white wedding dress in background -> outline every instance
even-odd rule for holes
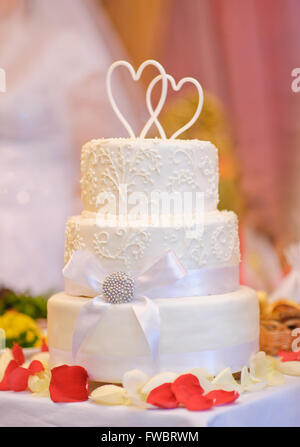
[[[110,63],[120,55],[118,46],[114,44],[115,38],[104,18],[99,17],[100,22],[98,30],[93,15],[101,11],[88,9],[93,3],[79,0],[59,0],[57,7],[47,0],[25,0],[20,2],[5,20],[0,18],[0,67],[6,69],[7,83],[7,92],[0,95],[0,284],[17,289],[27,288],[36,294],[53,288],[58,290],[62,285],[61,269],[63,265],[64,231],[67,217],[78,211],[78,186],[80,146],[86,138],[121,135],[123,131],[111,111],[105,91],[105,74]],[[129,103],[119,82],[119,92],[123,108],[129,112]],[[109,46],[113,46],[116,54],[112,54]]]

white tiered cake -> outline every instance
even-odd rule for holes
[[[259,317],[256,293],[249,288],[239,285],[239,265],[240,259],[237,217],[233,212],[217,210],[218,198],[218,157],[216,147],[207,141],[191,140],[128,138],[94,140],[84,146],[82,152],[82,199],[85,211],[79,216],[71,217],[67,223],[66,234],[65,260],[68,264],[76,251],[93,253],[106,273],[125,272],[136,278],[148,269],[163,254],[172,250],[186,271],[186,275],[173,284],[147,291],[147,296],[158,311],[160,327],[158,357],[154,362],[149,343],[152,328],[141,323],[133,309],[132,303],[113,304],[109,306],[87,334],[74,359],[74,332],[79,323],[79,314],[84,315],[83,310],[97,293],[90,293],[66,280],[66,291],[53,296],[48,302],[48,337],[52,364],[75,363],[84,366],[88,371],[91,380],[103,382],[121,382],[123,374],[131,369],[140,369],[150,374],[156,371],[182,371],[201,366],[216,374],[224,368],[229,366],[235,373],[248,363],[250,356],[258,350],[259,326]],[[119,198],[120,186],[126,184],[129,193],[143,192],[151,203],[152,192],[182,193],[193,191],[202,192],[204,197],[203,233],[187,238],[185,225],[171,222],[163,223],[150,220],[138,225],[128,216],[127,223],[101,223],[101,206],[98,193],[108,192]],[[148,340],[144,335],[148,330]]]
[[[247,363],[251,354],[257,351],[259,326],[257,297],[253,290],[239,286],[238,273],[240,256],[237,217],[233,212],[217,211],[218,193],[218,171],[217,150],[211,143],[194,140],[190,141],[113,139],[93,141],[84,146],[82,154],[82,197],[85,209],[81,216],[71,217],[67,224],[65,253],[67,262],[76,249],[86,250],[95,254],[107,272],[125,271],[138,276],[165,251],[172,249],[190,275],[196,275],[199,279],[191,293],[185,294],[184,284],[173,288],[173,297],[164,298],[164,290],[154,301],[158,304],[161,320],[161,333],[159,353],[159,370],[187,369],[198,366],[208,367],[214,374],[228,365],[236,372]],[[97,196],[100,191],[106,190],[116,193],[118,177],[131,184],[133,191],[142,189],[149,194],[153,190],[173,190],[182,191],[196,188],[205,194],[205,213],[203,234],[200,239],[186,239],[184,227],[163,227],[152,225],[140,227],[98,227],[97,222]],[[151,357],[144,335],[129,304],[111,306],[97,327],[84,343],[80,352],[80,364],[87,366],[91,377],[98,381],[120,382],[123,374],[134,367],[153,373]],[[66,293],[59,293],[50,299],[48,307],[48,333],[52,363],[72,363],[72,336],[79,311],[89,298],[71,296]]]

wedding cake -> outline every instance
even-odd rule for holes
[[[218,211],[218,155],[216,147],[207,141],[158,138],[152,139],[135,137],[131,133],[129,138],[94,139],[83,147],[81,163],[83,213],[69,219],[66,227],[65,266],[66,291],[55,295],[48,301],[48,334],[51,364],[56,365],[64,363],[83,365],[87,370],[92,381],[120,383],[124,373],[131,369],[140,369],[149,374],[158,371],[186,371],[196,367],[204,367],[214,374],[229,366],[233,372],[240,371],[258,349],[259,317],[256,293],[250,288],[239,285],[239,270],[240,254],[237,216],[232,211]],[[172,200],[199,191],[202,205],[180,221],[174,207],[169,207],[165,214],[160,210],[156,215],[153,210],[154,196],[160,200],[164,193]],[[110,197],[114,198],[118,208],[106,208]],[[168,83],[171,77],[162,73],[157,79]],[[142,198],[146,203],[136,214],[137,202]],[[156,123],[155,113],[150,107],[152,123]]]

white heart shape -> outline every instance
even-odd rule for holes
[[[183,78],[176,84],[175,80],[171,75],[167,74],[166,76],[168,80],[169,80],[174,91],[179,91],[185,83],[190,83],[194,85],[197,89],[199,97],[198,102],[197,108],[192,118],[182,127],[173,134],[169,139],[174,139],[178,137],[182,133],[193,125],[198,118],[202,110],[204,98],[203,90],[199,82],[195,79],[191,77],[187,77]],[[159,75],[152,80],[148,87],[146,95],[146,104],[149,112],[151,116],[154,116],[154,113],[151,99],[152,91],[157,82],[161,80],[163,76]],[[154,121],[160,134],[162,138],[166,139],[166,135],[161,125],[156,116],[155,115]]]
[[[159,62],[150,59],[143,62],[140,66],[136,72],[130,63],[126,61],[117,61],[112,64],[107,72],[106,81],[107,93],[113,109],[119,119],[132,138],[135,138],[135,135],[131,127],[128,122],[120,111],[117,105],[112,93],[111,82],[111,77],[113,72],[117,67],[121,66],[125,66],[129,71],[134,81],[138,81],[142,75],[143,71],[147,66],[152,65],[156,67],[160,73],[159,77],[162,81],[162,85],[161,96],[159,101],[154,111],[151,106],[150,118],[146,123],[140,134],[140,138],[145,138],[146,135],[153,123],[155,123],[159,114],[163,108],[167,94],[168,84],[167,76],[165,71],[163,67]]]

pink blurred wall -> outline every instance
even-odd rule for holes
[[[297,119],[297,110],[300,105],[300,98],[291,89],[291,70],[300,65],[300,29],[298,25],[300,13],[300,2],[296,0],[184,0],[173,0],[167,27],[167,36],[160,50],[161,59],[165,64],[167,69],[179,78],[186,75],[191,75],[200,79],[204,86],[222,99],[226,104],[235,132],[238,154],[242,172],[242,185],[248,204],[248,217],[256,227],[262,228],[277,239],[283,237],[289,223],[291,200],[295,186],[293,172],[298,170],[297,154],[298,150],[295,141],[300,124]]]

